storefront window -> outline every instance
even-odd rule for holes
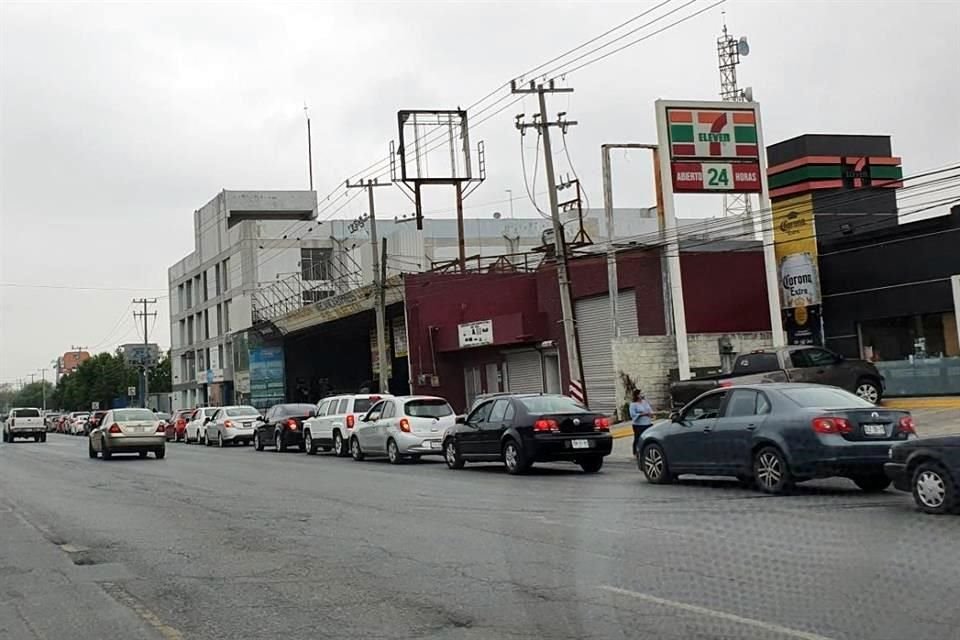
[[[880,372],[884,376],[887,396],[906,396],[947,395],[960,393],[960,347],[957,330],[957,320],[953,312],[865,321],[859,324],[861,351],[864,359],[874,362]]]

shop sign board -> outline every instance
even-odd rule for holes
[[[282,346],[261,345],[255,346],[251,345],[249,353],[250,375],[250,392],[251,404],[258,408],[263,408],[285,401],[285,378],[284,355]]]
[[[789,344],[822,345],[821,294],[819,276],[815,218],[811,194],[805,195],[779,200],[772,204],[774,244],[780,293],[781,307],[784,311],[784,322]]]
[[[459,348],[466,348],[490,345],[494,343],[493,330],[493,324],[492,320],[481,320],[481,321],[459,324],[458,327]]]

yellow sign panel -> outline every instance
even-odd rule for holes
[[[772,204],[775,249],[781,293],[781,308],[793,308],[821,304],[820,289],[817,261],[817,248],[815,222],[811,195],[807,194],[797,197],[778,201]]]

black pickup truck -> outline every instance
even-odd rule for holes
[[[874,365],[863,360],[849,359],[823,348],[806,346],[790,346],[777,349],[764,349],[738,355],[730,373],[671,383],[670,390],[672,403],[675,408],[682,407],[701,394],[717,387],[768,382],[799,382],[823,384],[839,387],[852,392],[870,402],[879,403],[884,391],[884,379]]]

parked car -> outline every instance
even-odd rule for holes
[[[31,438],[38,442],[46,442],[46,430],[40,410],[36,408],[12,408],[3,424],[2,442],[12,442],[17,438]]]
[[[168,420],[169,423],[172,427],[172,436],[174,441],[179,441],[188,442],[186,427],[191,418],[196,410],[192,409],[184,409],[173,411]],[[199,442],[199,436],[194,440]]]
[[[320,449],[327,451],[332,450],[337,457],[344,457],[350,455],[349,444],[354,427],[376,402],[391,396],[387,395],[356,394],[334,396],[321,400],[316,407],[315,416],[305,421],[303,427],[306,452],[312,456]]]
[[[272,446],[278,452],[284,452],[290,447],[296,446],[300,451],[306,451],[305,440],[303,433],[304,421],[315,415],[318,407],[314,404],[294,403],[273,405],[266,413],[263,421],[258,423],[255,427],[254,438],[254,446],[257,451],[262,451],[265,446]]]
[[[885,465],[886,473],[897,489],[912,493],[916,504],[922,511],[933,514],[960,513],[960,434],[916,439],[892,446],[889,451],[889,461]]]
[[[88,434],[88,453],[90,458],[96,458],[99,453],[103,460],[108,460],[116,453],[136,453],[143,459],[152,451],[157,459],[163,459],[165,455],[165,447],[166,439],[164,426],[149,409],[137,408],[123,408],[107,411],[99,424]]]
[[[822,385],[789,383],[767,383],[717,390],[704,394],[665,421],[654,425],[642,433],[638,463],[649,482],[659,484],[671,482],[682,474],[737,477],[745,485],[755,484],[764,492],[778,494],[788,491],[794,483],[825,477],[847,477],[868,493],[883,491],[891,484],[884,471],[890,445],[916,437],[914,422],[909,412],[885,409],[842,389]]]
[[[202,443],[206,424],[206,419],[212,417],[218,409],[217,407],[200,407],[202,408],[181,410],[177,412],[175,419],[178,424],[182,422],[184,431],[184,443],[194,442],[198,444]]]
[[[475,407],[466,417],[457,419],[457,424],[448,430],[443,441],[444,458],[449,469],[460,469],[468,462],[501,461],[509,474],[524,474],[536,462],[567,461],[577,463],[587,474],[601,470],[604,459],[612,451],[612,437],[609,431],[609,421],[604,415],[591,411],[570,397],[550,394],[510,394],[494,396]]]
[[[229,444],[250,444],[254,438],[255,428],[263,419],[257,409],[251,406],[239,405],[218,408],[212,416],[204,419],[206,423],[203,434],[205,445],[210,446],[215,443],[221,448]]]
[[[59,433],[68,433],[68,429],[69,425],[71,419],[70,414],[65,414],[60,416],[57,420],[56,427],[56,431]]]
[[[838,387],[854,393],[873,404],[879,403],[884,392],[884,378],[873,364],[863,360],[849,359],[821,347],[792,346],[783,348],[759,350],[737,356],[732,371],[727,374],[701,377],[692,380],[675,382],[669,387],[674,409],[682,407],[704,392],[717,388],[769,382],[791,382],[824,384]]]
[[[72,435],[85,435],[85,426],[90,414],[87,412],[79,412],[72,414],[68,432]]]
[[[48,433],[56,431],[57,424],[61,416],[58,412],[48,411],[44,416],[44,422],[45,428]]]
[[[442,455],[441,437],[445,430],[454,424],[456,415],[445,399],[431,396],[400,396],[380,399],[353,428],[350,441],[350,451],[354,459],[360,461],[369,456],[387,456],[391,463],[399,464],[408,459],[418,459],[423,455]]]
[[[103,418],[107,414],[107,410],[97,410],[89,415],[83,425],[83,434],[88,435],[92,430],[98,426]]]

